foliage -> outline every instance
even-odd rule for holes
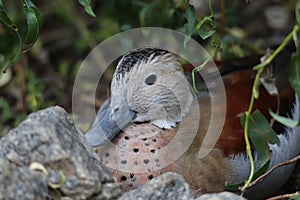
[[[277,144],[279,147],[280,143],[279,138],[272,128],[271,128],[269,123],[264,116],[259,110],[256,110],[250,115],[249,120],[249,126],[248,130],[250,139],[252,142],[259,156],[259,160],[262,166],[269,162],[271,157],[271,152],[269,151],[268,144]],[[241,119],[241,123],[244,128],[245,126],[246,115],[243,115]]]
[[[0,43],[0,52],[3,56],[2,60],[0,60],[0,71],[9,67],[17,62],[19,58],[22,51],[25,51],[34,44],[38,37],[43,23],[43,17],[41,13],[37,7],[33,4],[31,0],[22,0],[22,6],[24,14],[26,21],[26,25],[22,24],[18,25],[9,17],[4,7],[3,0],[0,0],[0,22],[4,28],[4,32],[0,36],[0,41],[9,41],[9,43],[3,42]],[[91,2],[88,0],[79,0],[79,3],[85,8],[86,12],[92,16],[95,16],[89,4]]]
[[[252,68],[257,71],[254,83],[250,102],[248,110],[241,119],[241,123],[244,128],[244,134],[245,138],[247,155],[249,156],[251,167],[249,178],[243,183],[232,184],[225,186],[226,189],[231,190],[238,190],[242,186],[241,190],[243,191],[247,188],[251,181],[267,170],[271,157],[271,153],[267,144],[275,144],[280,145],[278,137],[271,127],[267,120],[258,110],[252,113],[254,101],[259,98],[259,90],[260,84],[259,79],[265,67],[272,62],[275,57],[282,51],[285,45],[291,40],[293,36],[297,47],[298,45],[297,36],[300,19],[299,9],[300,7],[300,2],[299,0],[295,8],[295,12],[296,20],[298,23],[278,48],[264,61],[260,64]],[[202,18],[196,26],[199,36],[204,40],[211,38],[213,45],[217,40],[219,45],[215,46],[217,52],[221,47],[227,47],[227,45],[222,45],[225,40],[221,41],[216,35],[216,23],[214,19],[214,13],[211,5],[212,1],[209,0],[210,15]],[[299,47],[292,56],[292,62],[289,75],[289,80],[291,85],[294,89],[299,99],[300,95],[300,60]],[[196,22],[195,19],[195,12],[193,7],[188,4],[187,7],[187,24],[185,24],[185,30],[187,35],[185,42],[185,44],[194,32],[193,26]],[[288,118],[282,117],[277,115],[271,111],[270,112],[271,116],[276,120],[288,127],[294,127],[300,125],[300,118],[298,121],[294,121]],[[250,141],[255,147],[260,163],[260,168],[255,174],[254,169],[255,169],[254,164]],[[194,88],[195,92],[198,92],[195,87],[194,72],[201,70],[206,63],[206,62],[193,70],[192,77],[194,84]],[[231,37],[236,40],[233,36],[227,36]],[[236,41],[240,42],[242,41],[238,40]]]
[[[90,5],[90,0],[78,0],[78,1],[85,9],[85,10],[90,16],[95,17],[96,17],[96,16],[92,9]]]
[[[193,6],[188,3],[187,2],[186,11],[186,15],[187,23],[184,25],[186,37],[185,38],[184,45],[186,44],[191,37],[195,32],[196,31],[201,38],[202,40],[206,40],[207,38],[211,38],[211,45],[217,49],[215,50],[217,50],[222,47],[222,42],[218,35],[217,34],[216,29],[217,31],[217,25],[215,19],[214,12],[212,6],[212,1],[210,0],[209,1],[210,16],[205,16],[198,22],[196,26],[195,25],[195,11]]]

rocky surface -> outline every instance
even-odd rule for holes
[[[142,200],[166,200],[164,199],[172,200],[172,199],[176,200],[180,199],[181,200],[193,200],[194,196],[193,192],[189,186],[185,181],[181,175],[171,172],[169,172],[155,178],[141,186],[135,189],[125,193],[117,200],[135,199]],[[221,193],[203,194],[195,200],[246,200],[246,199],[238,195],[228,192],[221,192]]]
[[[123,194],[119,199],[120,200],[135,199],[175,199],[173,200],[180,199],[194,199],[193,197],[193,193],[189,186],[185,181],[181,175],[175,173],[169,172],[171,173],[166,173],[162,175],[155,178],[141,186],[135,189]]]
[[[56,106],[31,114],[16,128],[11,131],[4,137],[0,141],[0,156],[10,161],[0,160],[6,164],[0,166],[0,170],[6,173],[5,177],[1,177],[0,192],[0,197],[8,197],[8,192],[12,199],[18,199],[18,195],[25,191],[30,191],[31,199],[35,199],[41,197],[52,196],[52,193],[47,192],[47,186],[50,191],[51,185],[54,185],[61,196],[66,196],[77,199],[85,199],[91,197],[95,197],[98,199],[115,199],[120,195],[121,189],[119,184],[113,183],[113,179],[108,170],[104,168],[97,156],[93,154],[86,142],[81,132],[77,130],[72,119],[69,116],[62,108]],[[37,172],[41,170],[30,171],[29,166],[33,163],[37,164],[38,168],[45,168],[44,172]]]
[[[46,177],[41,173],[34,171],[30,170],[27,168],[18,167],[17,165],[3,158],[0,158],[0,182],[3,184],[0,184],[0,199],[45,199],[48,195],[48,187]]]
[[[246,200],[245,198],[235,194],[228,192],[222,192],[220,193],[206,194],[202,195],[195,200]]]

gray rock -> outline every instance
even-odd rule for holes
[[[220,193],[214,193],[208,194],[204,194],[197,198],[196,200],[246,200],[245,198],[230,192],[222,192]]]
[[[107,169],[103,167],[98,157],[91,150],[81,132],[76,129],[74,122],[62,108],[56,106],[31,114],[15,129],[11,131],[4,137],[0,141],[0,157],[3,157],[23,168],[28,167],[31,163],[36,162],[44,166],[48,174],[48,180],[55,184],[60,184],[62,174],[65,178],[65,182],[57,189],[62,196],[66,196],[77,199],[85,199],[91,197],[98,199],[116,199],[121,193],[121,189],[119,183],[113,183],[113,179]],[[15,180],[9,184],[22,184],[22,179],[19,179],[18,176],[14,176]],[[5,184],[1,184],[0,187],[4,187]],[[10,186],[15,189],[18,186]]]
[[[155,178],[141,186],[135,189],[123,194],[119,199],[120,200],[125,200],[132,199],[143,200],[147,199],[152,200],[157,200],[161,199],[163,200],[167,199],[169,200],[173,199],[175,200],[179,199],[183,200],[194,199],[193,197],[193,193],[189,186],[185,181],[181,175],[174,173],[169,172],[171,173],[166,173],[160,176]]]
[[[29,168],[19,167],[5,159],[0,157],[0,199],[45,199],[48,195],[48,186],[46,177],[41,173],[27,169]]]

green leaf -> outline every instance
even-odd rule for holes
[[[300,200],[300,194],[297,194],[289,198],[289,200]]]
[[[186,9],[186,16],[187,22],[188,23],[184,24],[185,32],[186,35],[184,39],[184,47],[186,44],[190,39],[194,32],[195,28],[195,11],[193,5],[187,4]]]
[[[295,91],[299,100],[300,100],[300,48],[299,50],[298,48],[296,52],[292,54],[291,59],[291,64],[289,74],[289,81],[291,85]]]
[[[289,118],[288,118],[281,116],[278,115],[271,110],[269,110],[270,115],[278,122],[288,127],[293,128],[297,126],[298,126],[299,122],[291,119]]]
[[[90,5],[90,0],[78,0],[79,3],[83,6],[85,10],[90,16],[95,17],[96,17],[96,16],[92,9]]]
[[[7,26],[7,27],[13,31],[18,31],[18,29],[15,23],[12,22],[5,12],[3,8],[2,2],[1,0],[0,11],[1,9],[0,15],[0,19],[1,23],[2,23]]]
[[[24,7],[24,11],[26,16],[27,28],[26,35],[24,43],[27,44],[31,45],[37,40],[43,21],[43,17],[42,15],[35,6],[30,0],[23,0]]]
[[[249,120],[249,127],[248,129],[249,137],[258,155],[259,160],[261,164],[262,165],[263,165],[269,161],[271,157],[271,152],[270,152],[268,144],[275,144],[280,145],[280,141],[277,135],[272,128],[271,128],[269,123],[262,113],[258,110],[257,110],[251,114]],[[245,119],[245,115],[243,115],[241,119],[241,123],[244,128]]]
[[[29,8],[33,10],[36,16],[39,23],[38,22],[39,28],[41,28],[44,21],[43,15],[41,13],[38,9],[31,1],[32,0],[22,0],[26,2],[26,3],[25,7],[27,4]]]
[[[6,31],[1,36],[2,39],[7,38],[10,42],[10,44],[7,48],[7,44],[4,42],[0,44],[1,54],[5,56],[1,64],[0,69],[9,67],[17,62],[22,51],[23,45],[28,44],[32,45],[36,40],[38,36],[43,20],[43,18],[41,14],[35,6],[30,0],[23,0],[24,10],[27,24],[26,31],[19,30],[17,26],[8,16],[5,11],[3,7],[3,2],[4,1],[0,0],[0,22],[3,26]],[[24,32],[27,36],[21,37],[20,32]],[[24,38],[24,40],[21,39]]]
[[[21,45],[21,40],[20,36],[18,32],[11,32],[8,34],[6,34],[2,36],[0,36],[0,41],[4,41],[2,39],[4,38],[11,43],[11,46],[7,48],[6,48],[5,44],[0,44],[1,53],[3,56],[0,60],[0,72],[4,72],[1,70],[5,70],[4,71],[16,63],[19,59],[20,54],[22,49],[21,50],[22,43]]]
[[[35,42],[38,36],[39,30],[37,23],[36,17],[34,11],[29,8],[25,7],[24,10],[26,15],[27,25],[27,30],[25,39],[25,43],[27,44],[31,44]]]
[[[216,26],[215,21],[214,21],[212,16],[206,16],[197,24],[196,28],[200,37],[204,40],[210,37],[214,34],[216,30]]]
[[[5,56],[3,60],[0,64],[0,70],[7,68],[16,63],[18,59],[22,49],[22,43],[20,35],[18,31],[18,27],[17,26],[8,16],[4,10],[2,0],[0,0],[0,22],[3,26],[3,27],[6,31],[2,36],[1,34],[1,38],[7,38],[10,42],[10,43],[15,45],[10,45],[9,48],[5,47],[5,41],[1,42],[0,47],[1,51],[0,53]]]

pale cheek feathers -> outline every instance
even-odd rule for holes
[[[139,122],[151,121],[151,123],[161,128],[169,129],[176,126],[176,123],[181,121],[183,116],[189,109],[190,104],[193,97],[189,92],[189,87],[185,90],[179,91],[174,92],[164,87],[155,87],[154,85],[153,89],[145,90],[140,88],[136,89],[134,95],[128,95],[128,104],[131,109],[137,112],[137,115],[134,121]]]

